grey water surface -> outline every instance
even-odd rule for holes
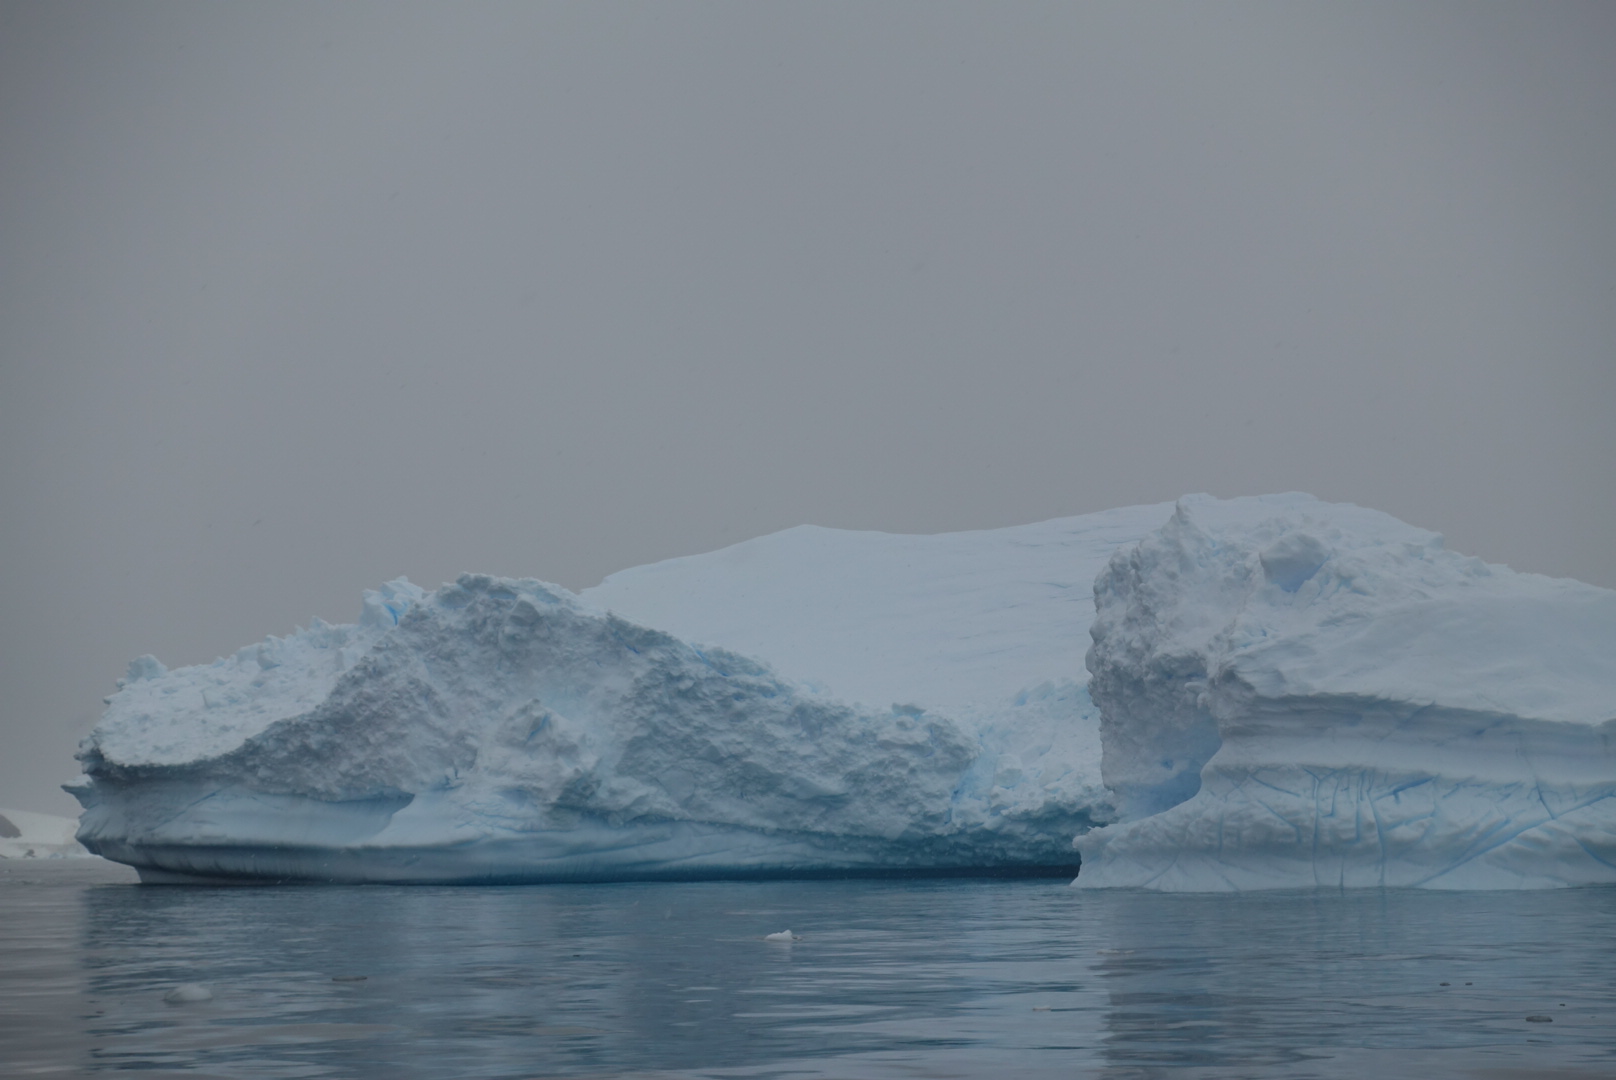
[[[129,1071],[143,1078],[916,1077],[1616,1077],[1616,889],[1461,894],[1409,891],[1303,892],[1213,896],[1082,892],[1052,881],[841,881],[497,887],[139,886],[125,869],[97,860],[49,862],[0,861],[0,1077],[96,1076]],[[788,928],[799,937],[788,944],[763,939]],[[169,992],[199,983],[208,995]]]

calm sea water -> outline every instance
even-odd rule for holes
[[[155,1078],[906,1077],[1616,1077],[1616,889],[1470,894],[1371,892],[1195,896],[1079,892],[1052,881],[802,882],[509,887],[137,887],[123,869],[98,862],[36,864],[0,862],[0,1076],[79,1076],[132,1072]],[[168,1005],[164,995],[181,983],[205,983],[212,1000]],[[769,943],[763,935],[790,928],[801,940]]]

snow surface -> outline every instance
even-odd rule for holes
[[[323,625],[243,649],[210,665],[168,671],[152,657],[137,659],[81,753],[87,776],[70,787],[86,806],[81,837],[90,849],[160,875],[311,877],[344,880],[562,880],[922,869],[1073,867],[1072,836],[1112,814],[1099,774],[1098,716],[1087,696],[1078,659],[1092,608],[1089,581],[1117,545],[1141,536],[1171,512],[1163,505],[989,532],[927,538],[800,528],[714,553],[618,574],[580,599],[553,585],[468,575],[430,595],[402,580],[367,594],[358,626]],[[724,645],[767,651],[783,674]],[[702,646],[640,624],[661,619]],[[787,676],[814,672],[812,687]]]
[[[1214,891],[1303,886],[1403,885],[1448,888],[1517,888],[1616,882],[1616,593],[1577,582],[1517,573],[1445,550],[1441,537],[1370,510],[1294,495],[1223,501],[1186,497],[1163,529],[1114,557],[1094,585],[1097,609],[1087,661],[1102,719],[1103,771],[1124,819],[1079,838],[1084,865],[1077,885]]]
[[[1158,503],[1001,529],[926,535],[907,535],[801,526],[712,552],[624,570],[579,595],[591,604],[691,641],[713,643],[743,654],[764,657],[778,670],[846,699],[883,707],[899,700],[949,714],[1001,710],[1020,693],[1050,681],[1088,682],[1082,661],[1093,616],[1093,581],[1119,546],[1135,544],[1170,519],[1174,506]]]
[[[70,818],[27,811],[0,808],[0,859],[86,857],[89,853],[74,839],[78,822]]]

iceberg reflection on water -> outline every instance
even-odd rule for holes
[[[1508,1069],[1608,1076],[1616,1062],[1616,910],[1610,889],[1448,894],[1408,890],[1286,891],[1230,896],[1072,890],[1056,882],[852,881],[501,887],[144,888],[100,883],[129,872],[63,862],[25,883],[0,873],[0,1070],[14,1076],[49,1070],[87,1076],[138,1071],[267,1080],[291,1075],[490,1079],[516,1076],[813,1077],[1171,1075],[1324,1078],[1508,1075]],[[191,982],[208,987],[210,999],[168,1005],[165,994]],[[788,925],[799,938],[788,947],[763,940]]]

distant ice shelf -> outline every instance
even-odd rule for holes
[[[77,822],[70,818],[34,812],[0,808],[0,859],[54,859],[84,857],[89,854],[74,838]]]

